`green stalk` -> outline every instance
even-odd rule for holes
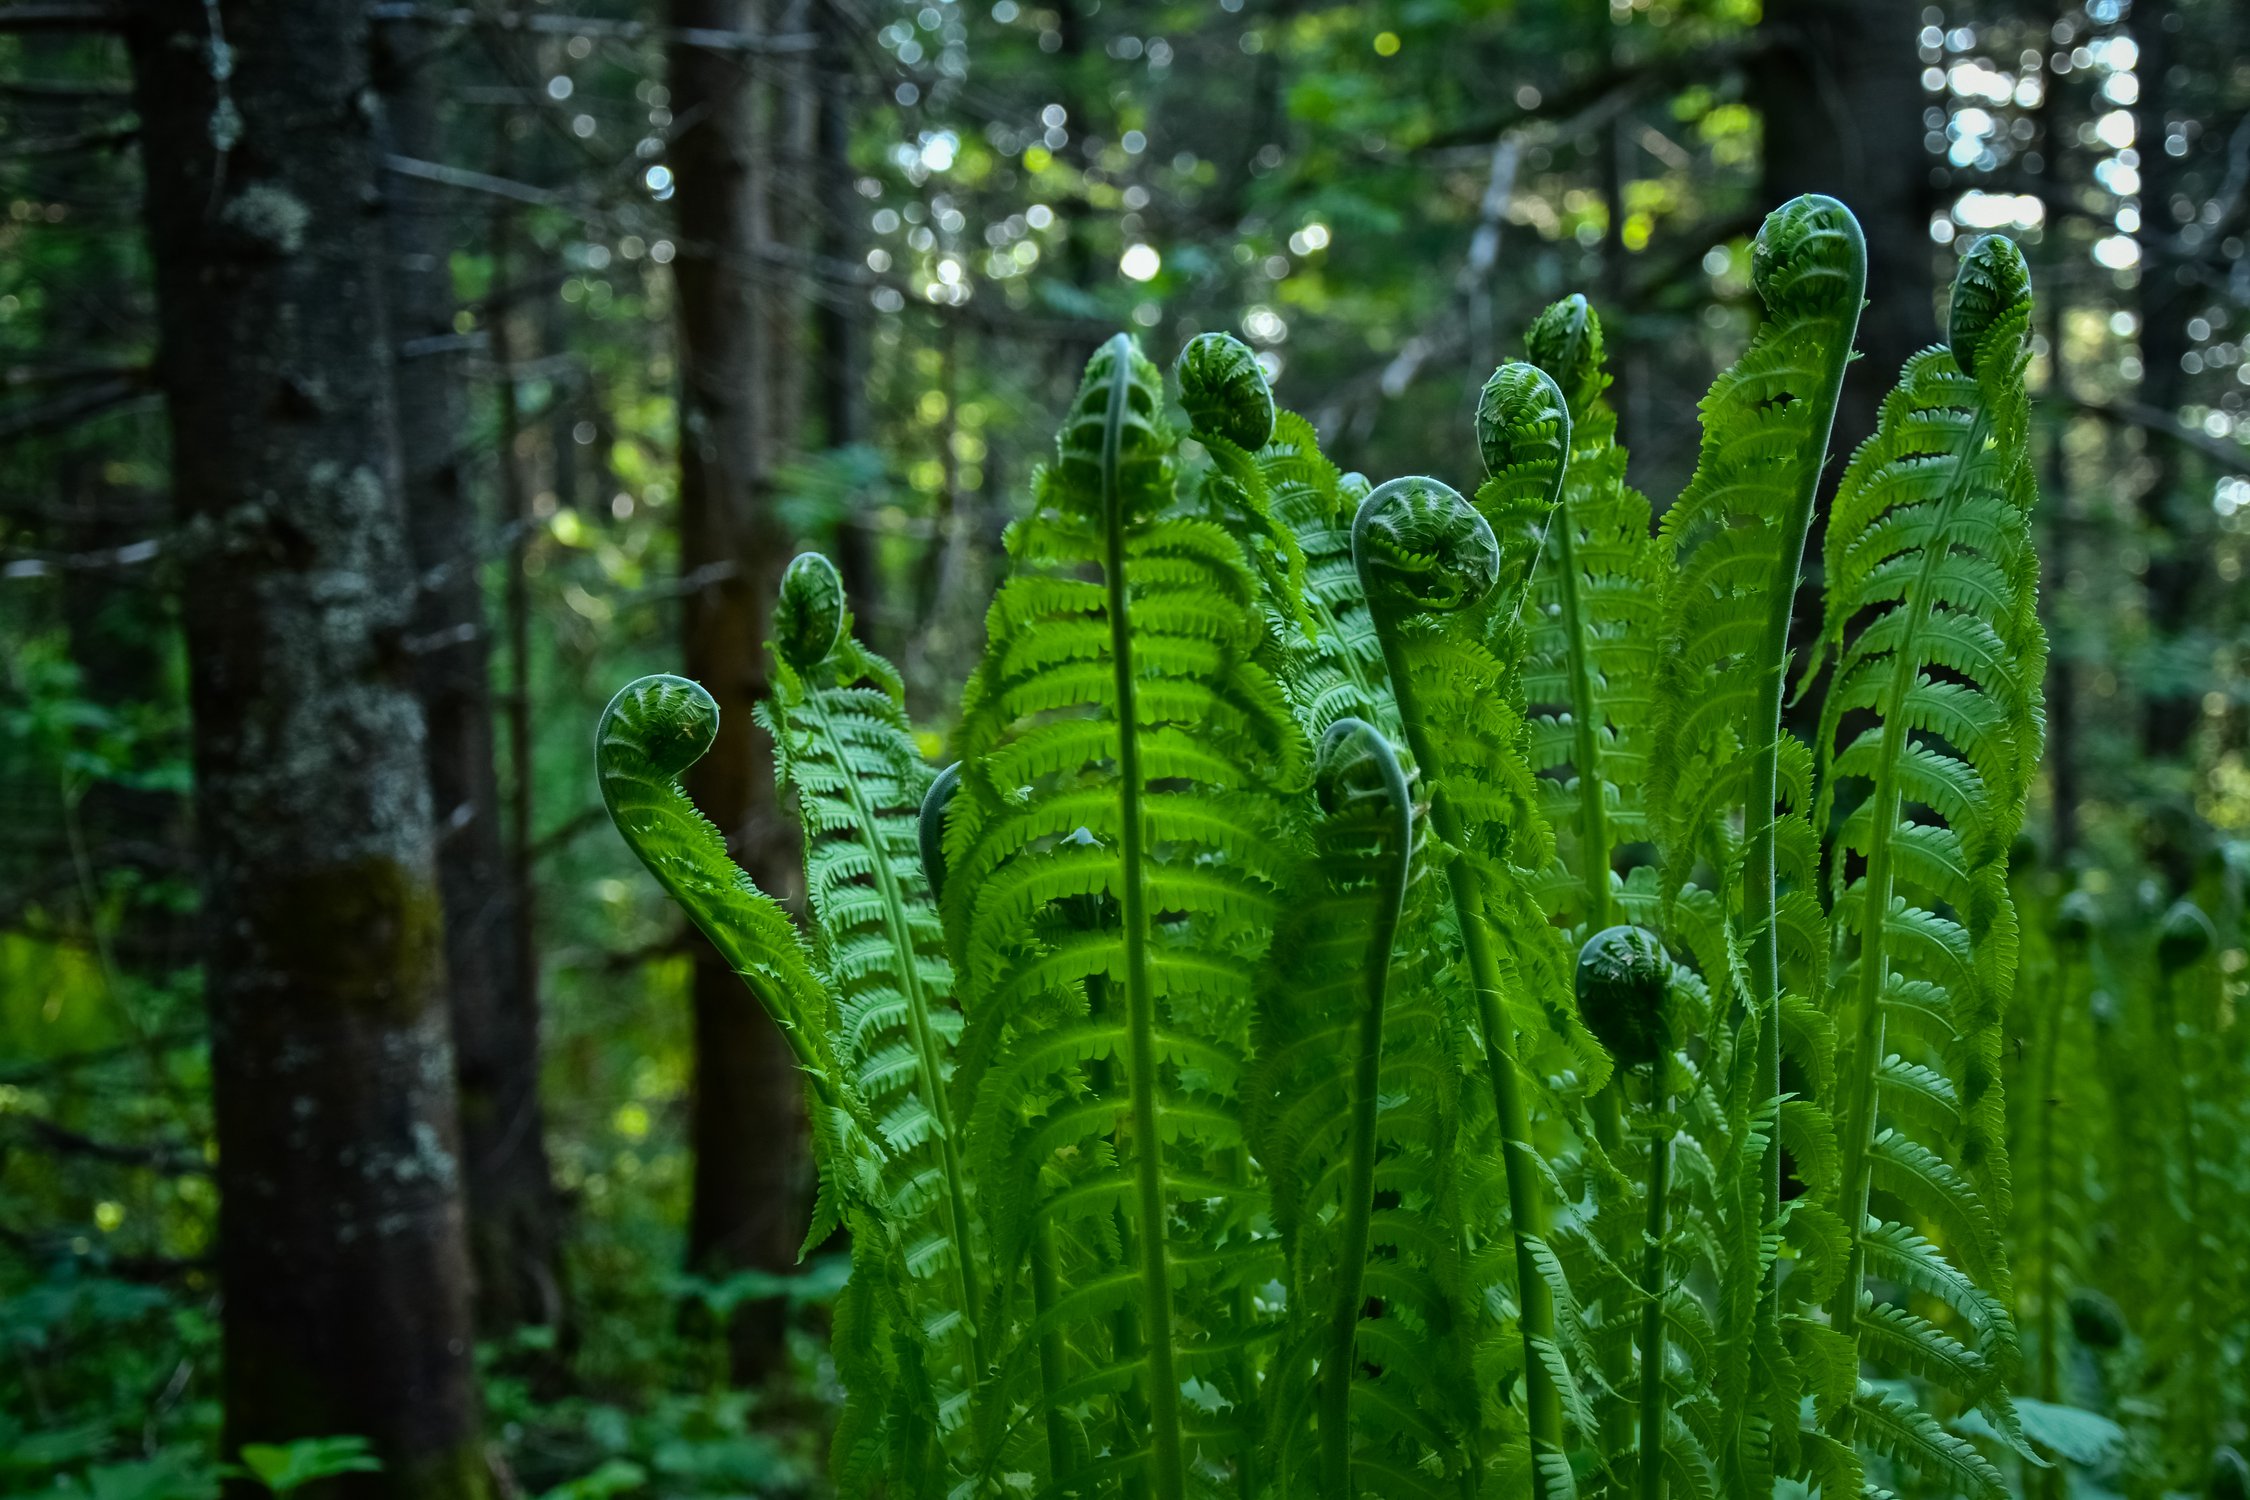
[[[1650,1074],[1650,1112],[1653,1129],[1647,1173],[1647,1212],[1643,1278],[1644,1303],[1639,1333],[1640,1373],[1640,1425],[1639,1500],[1663,1500],[1665,1489],[1661,1451],[1667,1411],[1664,1389],[1665,1337],[1663,1303],[1666,1281],[1664,1248],[1672,1141],[1670,1131],[1657,1122],[1667,1108],[1663,1075],[1664,1061],[1659,1058]]]
[[[1112,648],[1121,808],[1120,849],[1130,1099],[1150,1410],[1151,1481],[1157,1500],[1182,1500],[1185,1488],[1177,1376],[1173,1365],[1172,1314],[1155,1044],[1156,1014],[1148,963],[1143,793],[1133,649],[1125,574],[1125,527],[1119,481],[1121,434],[1131,380],[1131,344],[1122,333],[1112,341],[1112,371],[1101,461],[1106,601]]]
[[[2040,1119],[2039,1176],[2041,1182],[2037,1290],[2040,1322],[2036,1392],[2038,1399],[2054,1404],[2058,1399],[2059,1279],[2057,1275],[2056,1190],[2056,1095],[2059,1047],[2066,1008],[2075,1000],[2075,959],[2067,953],[2058,959],[2058,1002],[2047,1007],[2034,1106]],[[2063,1500],[2063,1471],[2059,1465],[2051,1465],[2039,1473],[2041,1500]]]
[[[1050,1398],[1064,1383],[1064,1344],[1060,1331],[1051,1327],[1040,1339],[1038,1353],[1042,1398],[1041,1406],[1049,1453],[1051,1486],[1058,1492],[1066,1492],[1075,1463],[1066,1418]],[[1051,1227],[1042,1219],[1035,1219],[1031,1248],[1034,1319],[1041,1322],[1058,1297]]]
[[[1548,1207],[1540,1191],[1538,1164],[1530,1142],[1529,1114],[1517,1073],[1512,1030],[1503,1010],[1500,969],[1484,915],[1483,881],[1471,862],[1459,855],[1465,839],[1461,820],[1445,790],[1443,775],[1390,618],[1377,610],[1378,630],[1405,734],[1428,790],[1431,825],[1439,840],[1453,852],[1446,870],[1485,1036],[1489,1080],[1501,1134],[1519,1281],[1519,1322],[1525,1345],[1527,1399],[1535,1500],[1546,1500],[1552,1491],[1544,1464],[1563,1458],[1561,1403],[1550,1372],[1535,1346],[1555,1341],[1555,1303],[1531,1249],[1533,1241],[1545,1241],[1550,1229]]]
[[[1822,472],[1849,355],[1849,335],[1844,351],[1829,351],[1815,408],[1813,450],[1797,463],[1797,486],[1782,520],[1779,555],[1786,566],[1769,596],[1751,731],[1761,739],[1750,766],[1745,801],[1745,841],[1742,929],[1752,935],[1747,964],[1752,1003],[1760,1018],[1756,1095],[1767,1122],[1769,1142],[1762,1189],[1762,1223],[1771,1224],[1780,1210],[1780,990],[1775,841],[1779,752],[1793,607]],[[1778,1282],[1770,1277],[1761,1300],[1771,1301],[1777,1294]]]
[[[1598,933],[1613,925],[1613,893],[1611,887],[1611,841],[1601,760],[1598,714],[1581,600],[1581,576],[1575,559],[1576,527],[1570,512],[1567,488],[1561,488],[1554,524],[1557,528],[1558,568],[1564,618],[1573,715],[1574,751],[1578,781],[1581,854],[1586,892],[1586,933]],[[1622,1149],[1622,1108],[1618,1093],[1620,1082],[1614,1077],[1588,1100],[1598,1144],[1613,1158]]]
[[[1348,1500],[1353,1491],[1349,1469],[1350,1397],[1371,1224],[1383,1024],[1394,941],[1402,915],[1412,856],[1412,804],[1403,773],[1389,743],[1372,727],[1357,719],[1342,719],[1329,732],[1330,742],[1348,736],[1374,758],[1394,816],[1395,862],[1386,875],[1366,950],[1365,1001],[1358,1027],[1347,1187],[1339,1236],[1338,1286],[1318,1406],[1325,1490],[1329,1495]]]

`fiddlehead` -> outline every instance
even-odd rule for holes
[[[1543,1265],[1550,1216],[1516,1059],[1514,1021],[1507,1013],[1500,955],[1491,929],[1507,898],[1493,887],[1506,875],[1486,851],[1508,818],[1476,771],[1508,764],[1514,755],[1515,723],[1497,722],[1482,726],[1503,744],[1480,741],[1475,721],[1439,724],[1458,699],[1437,710],[1425,702],[1424,683],[1483,697],[1482,712],[1491,713],[1506,696],[1498,666],[1469,631],[1444,629],[1438,622],[1473,614],[1490,598],[1500,572],[1499,546],[1487,521],[1461,495],[1432,478],[1402,478],[1378,487],[1362,502],[1352,530],[1354,558],[1383,646],[1404,730],[1428,790],[1432,830],[1451,853],[1447,873],[1477,1006],[1511,1206],[1534,1481],[1539,1497],[1565,1493],[1568,1481],[1554,1294]],[[1535,954],[1538,942],[1517,912],[1507,912],[1505,931],[1525,937],[1524,956]],[[1464,797],[1479,826],[1470,828],[1455,797]]]
[[[1865,794],[1838,824],[1833,911],[1845,938],[1847,1083],[1837,1111],[1841,1166],[1837,1204],[1850,1244],[1846,1278],[1831,1300],[1831,1323],[1866,1352],[1944,1383],[2011,1433],[2015,1419],[2005,1387],[2017,1354],[2012,1323],[1995,1319],[1974,1351],[1865,1288],[1873,1191],[1905,1205],[1900,1221],[1942,1225],[1944,1255],[2005,1306],[2011,1282],[1999,1227],[2010,1210],[2000,1072],[2003,1020],[2015,977],[2018,931],[2006,870],[2039,752],[2045,642],[2037,618],[2025,372],[2029,302],[2018,253],[2004,241],[1985,241],[1963,262],[1953,326],[1978,337],[1973,379],[1943,347],[1914,356],[1841,482],[1827,538],[1827,645],[1836,659],[1820,728],[1821,822],[1830,822],[1841,795]],[[1836,1430],[1889,1442],[1941,1480],[1996,1495],[2000,1476],[1945,1442],[1933,1419],[1909,1402],[1879,1413],[1864,1399],[1847,1408]],[[1991,289],[2013,285],[2017,300],[1996,308]]]
[[[1271,389],[1254,353],[1241,341],[1226,333],[1208,332],[1191,339],[1176,360],[1175,373],[1183,406],[1196,432],[1214,434],[1250,453],[1262,448],[1274,432],[1276,409]]]

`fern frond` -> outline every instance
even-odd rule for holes
[[[1040,1410],[1072,1416],[1083,1438],[1049,1444],[1047,1467],[1082,1440],[1086,1462],[1034,1485],[1107,1494],[1128,1483],[1180,1500],[1194,1475],[1254,1465],[1255,1352],[1279,1326],[1255,1293],[1279,1271],[1278,1247],[1264,1227],[1267,1194],[1243,1142],[1240,1092],[1249,1040],[1251,980],[1268,944],[1290,843],[1276,788],[1294,783],[1306,753],[1279,688],[1254,659],[1265,634],[1257,569],[1231,533],[1177,498],[1174,448],[1155,371],[1121,335],[1096,355],[1036,489],[1037,507],[1009,531],[1015,569],[990,611],[988,647],[963,700],[961,785],[946,820],[944,901],[967,1020],[956,1081],[996,1275],[986,1322],[1002,1340],[983,1422],[998,1436]]]
[[[1752,281],[1770,314],[1740,358],[1718,378],[1702,403],[1703,432],[1696,472],[1660,525],[1668,569],[1664,640],[1648,777],[1651,825],[1663,855],[1668,908],[1699,861],[1712,869],[1728,932],[1722,981],[1731,1016],[1757,1040],[1754,1054],[1735,1047],[1733,1088],[1744,1089],[1759,1123],[1733,1129],[1732,1170],[1755,1166],[1755,1180],[1731,1180],[1720,1204],[1730,1251],[1719,1299],[1730,1342],[1720,1380],[1729,1484],[1762,1492],[1797,1451],[1796,1367],[1787,1350],[1768,1245],[1780,1210],[1781,1058],[1790,990],[1797,1005],[1816,1003],[1828,948],[1817,889],[1818,844],[1808,823],[1810,758],[1781,731],[1792,609],[1840,389],[1861,310],[1866,256],[1858,224],[1834,199],[1806,195],[1769,214],[1755,243]]]
[[[1258,1061],[1250,1092],[1251,1141],[1274,1184],[1274,1219],[1289,1259],[1290,1336],[1267,1381],[1279,1493],[1413,1495],[1468,1470],[1475,1405],[1464,1400],[1469,1378],[1450,1170],[1456,1073],[1445,1045],[1443,1017],[1407,971],[1393,980],[1393,941],[1407,907],[1415,825],[1406,779],[1393,748],[1362,720],[1338,720],[1323,739],[1316,778],[1319,808],[1295,907],[1283,922],[1260,1007]]]
[[[1533,769],[1548,780],[1548,816],[1556,828],[1573,828],[1577,846],[1562,851],[1571,879],[1555,881],[1543,905],[1589,934],[1613,923],[1611,859],[1614,847],[1649,837],[1641,793],[1648,767],[1648,726],[1654,707],[1664,585],[1646,498],[1625,483],[1626,453],[1616,441],[1616,416],[1602,395],[1608,386],[1599,320],[1583,296],[1573,296],[1551,306],[1533,323],[1526,340],[1529,360],[1555,381],[1567,403],[1569,459],[1559,506],[1539,530],[1542,546],[1525,603],[1529,652],[1524,671]],[[1489,520],[1496,508],[1479,496]],[[1508,483],[1497,471],[1488,486]]]
[[[1535,1002],[1583,1048],[1588,1070],[1604,1069],[1607,1059],[1585,1034],[1554,972],[1557,937],[1529,894],[1522,870],[1543,865],[1550,851],[1520,750],[1521,723],[1500,662],[1486,649],[1503,554],[1488,522],[1465,499],[1436,480],[1409,477],[1380,485],[1362,502],[1352,529],[1355,564],[1379,631],[1404,732],[1427,785],[1432,829],[1449,856],[1447,875],[1459,937],[1467,962],[1507,1185],[1535,1494],[1553,1500],[1569,1471],[1562,1447],[1567,1375],[1556,1352],[1557,1319],[1551,1269],[1549,1188],[1532,1140],[1529,1109],[1517,1060],[1518,1016],[1509,1013],[1510,990]]]
[[[1943,1236],[1942,1258],[1991,1294],[1973,1349],[1901,1309],[1865,1298],[1859,1244],[1831,1309],[1833,1323],[1862,1347],[1975,1405],[1993,1397],[2015,1361],[2003,1227],[2010,1209],[2000,1074],[2001,1030],[2015,976],[2017,932],[2006,867],[2039,751],[2044,640],[2036,614],[2025,371],[2031,301],[2019,251],[2003,239],[1986,238],[1963,261],[1952,326],[1962,345],[1916,354],[1844,476],[1828,532],[1825,646],[1836,662],[1822,718],[1820,820],[1837,828],[1834,911],[1845,942],[1837,982],[1848,998],[1837,1210],[1857,1243],[1868,1235],[1871,1190],[1881,1192],[1902,1221],[1932,1224]],[[1900,1057],[1889,1056],[1894,996],[1908,996],[1944,1028]]]
[[[953,1426],[939,1417],[976,1385],[982,1362],[976,1316],[982,1300],[971,1195],[948,1095],[949,1054],[960,1033],[941,923],[919,859],[920,810],[933,775],[915,747],[897,672],[851,638],[840,576],[826,558],[807,552],[785,570],[774,618],[774,696],[757,711],[775,746],[777,778],[803,829],[808,897],[817,932],[817,957],[835,993],[838,1060],[877,1119],[887,1147],[891,1237],[887,1265],[866,1264],[855,1242],[855,1274],[887,1278],[904,1327],[928,1336],[912,1364],[933,1382],[922,1387],[929,1410],[915,1425]]]
[[[718,729],[718,704],[700,685],[680,677],[659,674],[631,682],[612,699],[596,727],[596,774],[608,812],[628,846],[739,976],[778,1028],[803,1073],[812,1096],[809,1117],[819,1190],[806,1241],[808,1248],[845,1224],[870,1245],[886,1244],[895,1233],[889,1186],[889,1158],[869,1109],[836,1055],[834,1005],[792,920],[729,857],[719,832],[693,805],[679,785],[680,774],[711,747]],[[867,1401],[880,1405],[892,1391],[885,1360],[874,1355],[860,1364]],[[867,1335],[858,1346],[872,1350],[884,1335],[870,1300]]]

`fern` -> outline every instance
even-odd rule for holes
[[[2001,1024],[2014,974],[2017,936],[2006,870],[2041,741],[2040,670],[2044,657],[2028,523],[2033,497],[2027,442],[2028,278],[2013,244],[1988,237],[1965,256],[1954,295],[1953,345],[1917,354],[1884,404],[1877,433],[1856,453],[1840,488],[1828,535],[1827,646],[1837,661],[1820,731],[1822,823],[1848,805],[1837,826],[1835,918],[1845,940],[1836,985],[1847,998],[1837,1205],[1854,1247],[1830,1312],[1835,1328],[2012,1427],[2002,1383],[2013,1370],[2015,1337],[2005,1316],[1983,1326],[1974,1355],[1930,1324],[1862,1297],[1862,1250],[1872,1187],[1944,1228],[1946,1257],[2004,1302],[2010,1293],[1997,1222],[2008,1212],[2005,1134],[2000,1085]],[[1889,1059],[1890,1012],[1902,1001],[1944,1019],[1943,1039],[1905,1034],[1905,1065]],[[1884,1428],[1896,1457],[1957,1485],[1968,1481],[1947,1452]]]
[[[1648,837],[1640,795],[1648,758],[1647,727],[1654,705],[1663,575],[1651,533],[1649,502],[1625,483],[1625,452],[1616,442],[1616,416],[1602,396],[1608,385],[1599,320],[1583,296],[1573,296],[1548,308],[1526,334],[1530,361],[1555,382],[1566,403],[1569,459],[1559,507],[1539,524],[1540,555],[1525,608],[1529,639],[1525,670],[1532,767],[1549,780],[1548,818],[1558,828],[1574,828],[1577,846],[1562,851],[1576,878],[1555,880],[1542,889],[1543,905],[1589,934],[1614,922],[1612,856],[1619,845]],[[1513,454],[1488,451],[1489,486],[1503,486]],[[1500,394],[1487,385],[1487,403]]]
[[[897,673],[851,638],[840,576],[826,558],[808,552],[786,569],[775,614],[774,696],[757,711],[775,746],[778,780],[792,798],[804,835],[808,898],[818,936],[817,961],[835,998],[838,1060],[877,1119],[889,1157],[887,1191],[897,1266],[861,1254],[854,1273],[866,1280],[903,1272],[894,1291],[922,1348],[900,1398],[919,1395],[928,1409],[916,1418],[942,1432],[955,1432],[983,1360],[974,1315],[982,1300],[970,1196],[947,1088],[950,1053],[960,1031],[939,919],[919,860],[919,810],[933,775],[914,745]]]
[[[1460,495],[1435,480],[1410,478],[1379,485],[1361,504],[1353,529],[1355,562],[1382,641],[1404,732],[1428,787],[1431,827],[1448,854],[1447,878],[1473,993],[1507,1184],[1534,1490],[1543,1497],[1570,1492],[1562,1435],[1568,1377],[1559,1345],[1547,1185],[1535,1152],[1509,996],[1554,1007],[1553,933],[1529,896],[1522,870],[1543,866],[1550,853],[1520,748],[1521,728],[1501,664],[1484,646],[1503,559],[1491,526]],[[1607,1063],[1587,1041],[1588,1069]]]
[[[601,716],[596,735],[597,779],[614,825],[653,876],[731,966],[781,1032],[819,1105],[814,1123],[824,1195],[806,1242],[815,1243],[834,1229],[843,1202],[881,1205],[884,1153],[868,1128],[871,1118],[834,1053],[832,1000],[818,975],[804,940],[786,913],[729,858],[718,830],[696,810],[678,784],[681,773],[711,747],[718,729],[718,704],[700,685],[674,675],[641,677],[618,692]]]
[[[2141,1134],[2178,1165],[2152,1176],[2109,1138],[2018,1109],[2031,1175],[2012,1203],[2000,1042],[2018,956],[2007,869],[2040,737],[2023,383],[2028,295],[2011,247],[1982,243],[1964,261],[1947,348],[1916,356],[1845,475],[1829,530],[1825,627],[1800,693],[1832,662],[1816,746],[1782,734],[1792,604],[1864,277],[1858,231],[1839,204],[1808,197],[1768,218],[1754,268],[1771,319],[1707,398],[1697,475],[1653,536],[1604,401],[1599,326],[1581,298],[1550,307],[1479,399],[1475,503],[1435,481],[1341,475],[1238,340],[1202,335],[1176,364],[1185,433],[1168,422],[1159,374],[1122,336],[1096,354],[1019,521],[947,770],[921,761],[891,668],[850,640],[835,570],[808,554],[785,576],[766,722],[804,833],[812,942],[737,870],[676,784],[716,724],[709,696],[674,677],[635,683],[605,714],[598,750],[604,795],[628,840],[785,1030],[812,1090],[826,1227],[850,1228],[854,1263],[831,1339],[847,1395],[834,1457],[841,1492],[932,1500],[1105,1500],[1770,1495],[1785,1478],[1821,1494],[1998,1496],[2006,1480],[1979,1443],[2082,1461],[2114,1452],[2120,1429],[2059,1402],[2063,1309],[2119,1381],[2209,1386],[2201,1420],[2217,1422],[2233,1334],[2142,1316],[2161,1256],[2216,1306],[2242,1290],[2215,1232],[2243,1195],[2239,1108],[2215,1083],[2244,1059],[2202,984],[2209,933],[2181,915],[2109,974],[2150,974],[2146,1004],[2105,1005],[2083,944],[2048,949],[2020,1007],[2027,1092],[2052,1097],[2075,1049],[2164,1061],[2183,1087]],[[2019,1426],[2008,1234],[2023,1240],[2042,1367]],[[2138,1206],[2128,1240],[2081,1248],[2069,1228],[2080,1197]],[[2148,1337],[2092,1329],[2095,1281],[2132,1303]],[[1662,862],[1618,877],[1621,850],[1647,842]],[[2083,1143],[2099,1170],[2057,1170]],[[1780,1199],[1783,1154],[1805,1192]]]
[[[946,901],[968,1019],[959,1084],[997,1279],[987,1326],[1012,1332],[993,1385],[1003,1406],[988,1415],[996,1438],[1013,1430],[1043,1370],[1045,1413],[1087,1412],[1070,1446],[1086,1463],[1041,1487],[1107,1493],[1124,1484],[1172,1500],[1252,1464],[1253,1350],[1275,1327],[1254,1293],[1279,1267],[1262,1225],[1264,1195],[1242,1141],[1240,1091],[1249,1035],[1248,997],[1290,863],[1277,789],[1296,775],[1305,751],[1276,684],[1252,659],[1263,636],[1256,571],[1229,530],[1181,504],[1157,374],[1122,335],[1096,354],[1037,490],[1037,507],[1009,532],[1016,568],[989,613],[989,644],[963,702],[961,786],[948,817]],[[1027,1279],[1052,1283],[1023,1308],[1016,1289]],[[1039,1242],[1048,1248],[1043,1276],[1024,1277]]]
[[[1318,759],[1318,807],[1296,907],[1284,921],[1261,1004],[1250,1121],[1252,1142],[1274,1183],[1274,1219],[1289,1258],[1290,1335],[1269,1376],[1268,1419],[1276,1460],[1272,1479],[1279,1493],[1436,1495],[1469,1469],[1473,1429],[1451,1162],[1456,1083],[1442,1014],[1412,968],[1393,976],[1393,942],[1407,910],[1416,824],[1403,772],[1389,743],[1362,721],[1344,719],[1327,731]]]

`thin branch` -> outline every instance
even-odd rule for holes
[[[8,1118],[21,1124],[38,1143],[49,1150],[121,1166],[146,1168],[170,1176],[209,1176],[211,1166],[185,1146],[142,1146],[103,1141],[41,1116],[13,1112]]]
[[[137,142],[140,134],[140,125],[136,121],[54,137],[30,137],[0,142],[0,159],[20,159],[59,156],[82,152],[112,149]]]
[[[29,405],[0,417],[0,446],[68,429],[73,426],[155,398],[145,379],[120,378],[96,383],[50,401]]]
[[[2215,438],[2157,408],[2136,402],[2108,402],[2066,395],[2050,395],[2040,399],[2061,404],[2117,425],[2134,427],[2179,444],[2210,459],[2235,474],[2250,474],[2250,446]]]
[[[120,4],[90,3],[70,3],[66,0],[56,3],[23,3],[0,6],[0,33],[51,31],[122,30],[129,19],[126,7]]]
[[[1483,143],[1503,133],[1537,121],[1569,120],[1587,111],[1602,117],[1623,109],[1653,89],[1711,77],[1745,66],[1775,46],[1770,37],[1756,36],[1699,49],[1616,65],[1571,82],[1530,106],[1519,106],[1439,131],[1413,147],[1419,153]],[[1597,118],[1572,121],[1580,129],[1599,122]]]
[[[568,198],[554,191],[487,173],[396,155],[385,155],[383,165],[391,172],[456,188],[480,192],[535,206],[568,206]]]
[[[621,41],[658,39],[680,45],[741,54],[799,54],[814,51],[820,39],[811,33],[767,34],[709,28],[673,27],[619,19],[558,15],[519,11],[488,12],[385,0],[369,8],[373,20],[406,22],[461,29],[472,28],[606,38]]]

